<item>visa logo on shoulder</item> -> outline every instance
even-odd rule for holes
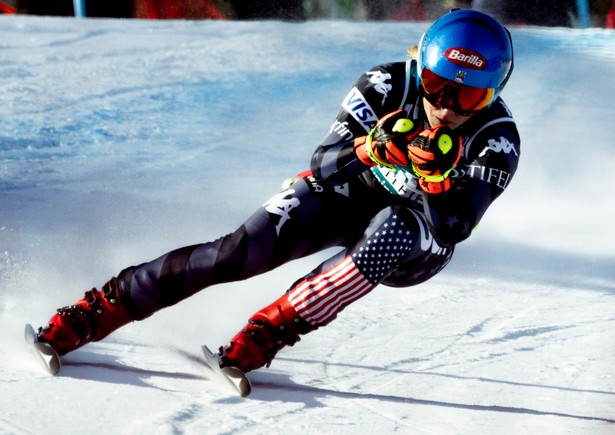
[[[378,121],[378,119],[374,112],[361,93],[356,87],[353,87],[345,98],[342,104],[343,109],[347,112],[364,127],[367,133],[375,126]]]

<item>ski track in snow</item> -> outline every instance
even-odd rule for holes
[[[272,22],[215,22],[87,20],[0,16],[0,96],[0,310],[0,433],[15,434],[208,434],[345,433],[478,434],[609,434],[615,432],[615,305],[613,171],[615,153],[609,128],[603,128],[615,96],[615,33],[609,31],[514,27],[516,70],[503,96],[515,114],[523,140],[521,166],[508,191],[490,209],[473,238],[459,246],[450,266],[436,278],[413,289],[379,288],[345,310],[336,321],[281,352],[270,367],[250,374],[254,388],[248,400],[228,395],[211,381],[201,363],[200,344],[215,347],[227,341],[255,310],[268,303],[332,252],[321,253],[246,282],[215,287],[65,357],[61,374],[53,379],[44,374],[22,338],[24,323],[42,324],[57,307],[71,303],[84,291],[101,284],[124,267],[152,259],[170,249],[214,238],[233,229],[279,188],[281,180],[305,169],[315,145],[328,129],[344,95],[358,75],[376,64],[402,58],[407,45],[418,41],[426,23]]]

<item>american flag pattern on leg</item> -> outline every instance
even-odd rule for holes
[[[356,248],[352,255],[357,266],[370,281],[376,283],[381,282],[383,278],[395,268],[409,253],[414,245],[416,238],[416,233],[407,228],[405,222],[396,214],[392,214],[385,222],[381,224],[380,228],[360,246]]]
[[[405,227],[405,223],[394,213],[390,207],[374,218],[374,224],[359,244],[340,261],[316,275],[310,276],[296,284],[288,293],[289,301],[301,318],[315,326],[325,325],[334,319],[340,311],[350,304],[368,293],[392,271],[408,254],[416,242],[416,233]]]
[[[293,288],[288,294],[289,300],[301,318],[313,325],[325,325],[335,318],[338,312],[351,303],[371,291],[375,286],[358,270],[351,257],[347,256],[340,262],[329,269],[314,277],[302,281]]]

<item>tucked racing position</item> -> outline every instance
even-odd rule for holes
[[[271,198],[236,230],[216,240],[179,248],[150,262],[126,268],[99,289],[92,289],[73,305],[59,309],[38,332],[38,340],[49,344],[61,355],[101,339],[131,321],[142,320],[213,285],[248,279],[293,260],[336,246],[339,252],[293,283],[282,284],[279,298],[249,317],[248,323],[219,350],[219,365],[235,367],[246,373],[269,364],[280,349],[296,343],[301,336],[331,323],[343,309],[380,285],[402,287],[418,285],[440,272],[450,260],[456,244],[468,238],[493,201],[505,191],[517,169],[521,142],[512,114],[500,96],[513,70],[513,51],[510,33],[491,16],[472,10],[453,10],[436,21],[424,34],[411,59],[375,66],[361,76],[344,98],[338,115],[312,157],[310,170],[288,183],[285,189]]]

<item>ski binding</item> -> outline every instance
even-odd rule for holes
[[[250,381],[242,371],[235,367],[226,367],[220,368],[218,356],[211,351],[207,346],[203,345],[202,350],[205,357],[205,364],[213,373],[215,380],[226,388],[230,387],[232,391],[242,397],[247,397],[251,391],[251,385]]]
[[[30,324],[25,324],[25,341],[30,344],[50,375],[54,375],[58,373],[61,367],[61,361],[59,356],[52,346],[47,343],[41,342],[38,341],[38,337],[34,329]]]

